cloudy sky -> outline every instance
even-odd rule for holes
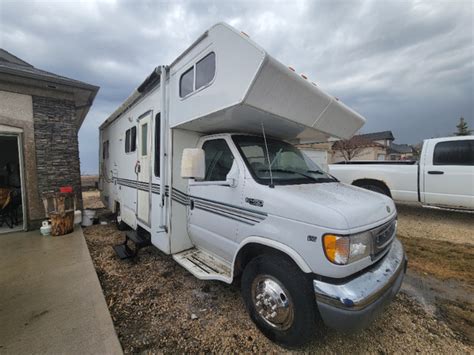
[[[157,65],[170,63],[205,30],[217,22],[224,21],[245,32],[283,63],[290,65],[333,95],[338,97],[368,119],[361,132],[392,130],[398,143],[416,143],[425,138],[452,134],[461,115],[473,126],[474,77],[473,58],[474,14],[472,1],[453,0],[439,1],[392,1],[372,0],[322,1],[193,1],[186,2],[136,1],[0,0],[0,46],[39,68],[100,86],[100,91],[79,133],[82,173],[97,173],[98,126]]]

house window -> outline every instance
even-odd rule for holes
[[[154,173],[156,177],[160,177],[160,153],[161,131],[161,116],[159,112],[155,117],[155,156],[154,169]]]
[[[185,97],[190,94],[194,91],[199,89],[209,84],[213,79],[215,75],[216,68],[215,59],[215,53],[211,52],[203,58],[181,75],[180,82],[180,97]]]
[[[126,129],[125,140],[125,152],[127,153],[136,151],[136,128],[135,126],[131,128],[127,130]]]
[[[102,155],[103,159],[108,159],[109,157],[109,141],[107,140],[103,142]]]
[[[453,165],[474,166],[474,140],[457,140],[451,141],[437,143],[434,150],[433,165]]]
[[[217,139],[215,140],[211,140],[204,143],[202,148],[205,153],[205,164],[206,168],[205,173],[205,177],[204,181],[225,181],[230,170],[232,166],[234,159],[233,155],[228,146],[225,140],[221,139]]]

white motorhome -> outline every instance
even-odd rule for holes
[[[119,257],[133,257],[139,247],[151,244],[175,259],[182,266],[199,279],[218,280],[228,283],[241,279],[242,294],[251,318],[266,336],[282,345],[293,346],[304,343],[314,334],[316,317],[320,317],[329,326],[339,329],[358,329],[367,325],[399,291],[406,266],[405,252],[396,237],[396,209],[390,197],[343,184],[324,172],[290,143],[332,136],[349,139],[364,123],[364,118],[268,54],[246,35],[225,24],[217,24],[203,34],[169,66],[159,66],[100,127],[100,183],[103,202],[116,214],[119,227],[131,227],[123,244],[115,247]]]

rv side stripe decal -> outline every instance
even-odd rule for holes
[[[234,220],[250,225],[254,225],[266,219],[267,215],[265,212],[253,210],[217,201],[207,199],[195,196],[191,196],[177,189],[173,188],[172,200],[185,206],[189,205],[191,200],[193,200],[195,208],[204,211],[225,217]],[[150,187],[150,184],[146,182],[141,182],[134,180],[119,178],[114,178],[114,183],[124,186],[143,191],[149,191]],[[160,185],[151,183],[151,192],[154,194],[160,194]],[[169,196],[169,186],[166,186],[166,196]]]

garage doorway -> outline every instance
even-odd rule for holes
[[[21,230],[25,230],[25,223],[24,184],[24,179],[21,138],[21,134],[15,133],[8,133],[0,132],[0,225],[0,233],[6,233]]]

